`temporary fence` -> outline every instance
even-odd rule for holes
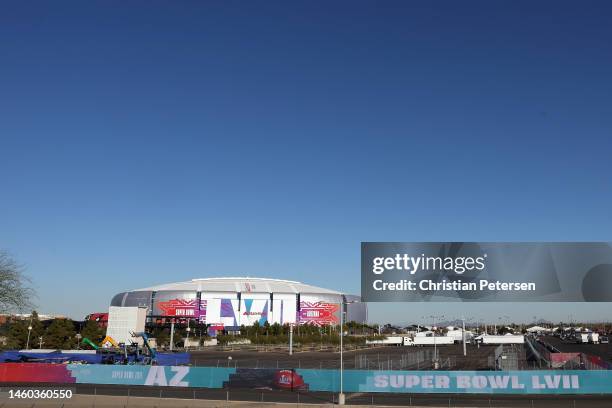
[[[373,370],[427,370],[432,369],[435,356],[433,349],[415,349],[400,353],[387,353],[383,351],[379,353],[361,354],[349,354],[344,357],[343,364],[344,369]],[[326,359],[301,357],[287,358],[272,358],[263,355],[261,359],[255,358],[242,359],[237,354],[232,358],[217,358],[211,357],[194,359],[191,365],[195,367],[200,366],[208,366],[232,368],[245,368],[266,369],[270,368],[283,369],[340,369],[340,358]],[[445,355],[441,357],[438,351],[438,366],[442,369],[453,369],[457,367],[457,355]]]
[[[517,345],[506,345],[502,344],[495,348],[494,355],[488,356],[489,368],[496,370],[521,370],[535,368],[535,366],[530,367],[529,363],[526,359],[526,355],[524,347]]]

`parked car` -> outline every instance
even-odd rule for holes
[[[605,336],[601,336],[599,340],[601,344],[609,344],[609,338]]]

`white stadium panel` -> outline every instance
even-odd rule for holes
[[[202,291],[201,294],[201,299],[238,299],[238,293],[236,292],[220,292]]]
[[[278,323],[279,324],[294,324],[296,321],[296,295],[294,294],[273,293],[273,307],[270,316],[270,324]]]
[[[235,292],[201,292],[201,301],[206,305],[206,316],[204,320],[207,324],[218,325],[225,327],[239,325],[235,314],[233,311],[238,309],[238,294]]]
[[[269,300],[270,298],[270,294],[269,292],[257,293],[248,293],[242,292],[240,296],[242,300],[247,299],[252,299]]]
[[[221,324],[220,316],[221,304],[221,299],[215,298],[209,298],[205,300],[206,304],[206,314],[203,320],[204,323],[211,324]]]
[[[269,321],[270,295],[268,292],[262,293],[248,293],[242,292],[241,296],[239,316],[239,325],[252,325],[256,323],[263,325]]]
[[[121,307],[109,306],[109,313],[106,335],[112,337],[116,342],[128,344],[132,342],[137,342],[142,345],[142,341],[141,337],[133,338],[131,333],[140,332],[144,331],[147,309],[143,307]]]

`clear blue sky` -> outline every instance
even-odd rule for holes
[[[0,13],[0,246],[26,265],[38,292],[39,311],[77,316],[106,309],[111,297],[119,291],[198,277],[243,275],[291,279],[355,293],[360,291],[360,241],[414,241],[611,240],[612,177],[612,5],[606,1],[360,2],[231,2],[7,2]],[[409,322],[436,311],[451,317],[464,314],[494,321],[502,314],[518,319],[567,319],[569,314],[585,319],[611,318],[608,305],[535,305],[454,305],[450,314],[448,304],[370,305],[373,321]]]

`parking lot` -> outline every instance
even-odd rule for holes
[[[294,353],[291,357],[288,353],[276,352],[261,352],[250,350],[237,350],[230,351],[210,350],[191,352],[191,361],[194,366],[210,366],[248,368],[295,368],[328,369],[340,367],[340,353],[327,351],[313,352],[302,352]],[[381,346],[381,347],[344,352],[344,368],[349,369],[391,369],[424,370],[431,369],[434,356],[434,347]],[[467,356],[463,357],[463,349],[461,344],[438,346],[437,351],[440,368],[445,368],[459,370],[489,370],[489,357],[494,355],[495,346],[485,346],[467,345]]]
[[[581,343],[579,344],[573,341],[562,340],[558,337],[552,336],[543,336],[541,340],[557,349],[561,352],[580,352],[600,357],[609,362],[612,362],[612,344],[585,344]]]

